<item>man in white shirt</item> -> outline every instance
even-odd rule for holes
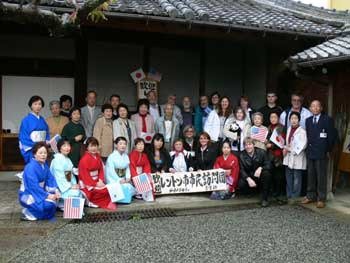
[[[311,116],[312,116],[312,114],[307,108],[303,107],[302,108],[303,100],[303,96],[295,93],[291,95],[291,104],[292,106],[281,113],[280,118],[280,123],[285,126],[285,130],[289,128],[291,124],[290,123],[289,117],[291,112],[299,112],[301,116],[300,122],[300,126],[304,128],[305,130],[306,126],[305,123],[307,118]]]
[[[85,130],[86,136],[87,138],[92,136],[93,132],[93,129],[95,122],[101,113],[101,111],[100,107],[96,106],[97,93],[95,91],[91,90],[87,93],[86,99],[87,105],[81,108],[81,123],[83,126]]]
[[[160,117],[163,115],[162,112],[161,107],[158,103],[158,99],[157,94],[155,90],[151,90],[147,95],[147,98],[150,104],[149,111],[150,114],[153,118],[155,122],[159,117]]]

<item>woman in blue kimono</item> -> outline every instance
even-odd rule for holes
[[[129,166],[130,163],[128,155],[126,152],[127,148],[127,141],[125,137],[117,137],[114,142],[116,147],[112,154],[110,154],[107,160],[106,165],[106,180],[107,184],[114,183],[120,183],[122,187],[125,197],[130,197],[136,194],[136,190],[131,183],[131,176]],[[124,198],[130,200],[122,200],[117,202],[126,203],[130,203],[132,198]]]
[[[22,215],[22,220],[28,220],[32,221],[42,219],[50,219],[54,217],[57,206],[57,201],[60,197],[60,194],[57,188],[57,184],[55,179],[51,173],[46,161],[48,152],[48,149],[45,142],[38,142],[32,147],[33,157],[25,167],[23,175],[23,178],[19,192],[19,203],[23,206]]]
[[[63,199],[71,197],[82,197],[77,182],[76,178],[73,174],[72,169],[73,171],[73,166],[72,162],[68,156],[71,150],[71,146],[68,139],[61,138],[57,144],[57,148],[59,152],[54,155],[54,159],[51,161],[50,170],[56,180],[59,189],[61,193],[61,198]],[[63,208],[63,202],[60,202],[58,207]]]
[[[19,135],[19,144],[20,150],[26,164],[30,162],[33,156],[31,150],[36,142],[45,141],[50,141],[49,128],[44,118],[40,114],[41,109],[44,107],[44,103],[43,99],[39,96],[35,95],[30,98],[28,105],[31,109],[31,111],[22,121],[20,126]]]

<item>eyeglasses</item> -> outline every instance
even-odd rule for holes
[[[187,130],[186,133],[190,133],[189,132],[193,133],[195,131],[191,130]]]

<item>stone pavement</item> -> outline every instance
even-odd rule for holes
[[[46,237],[57,229],[65,226],[70,221],[62,219],[62,213],[58,212],[56,222],[20,222],[20,215],[21,209],[17,200],[17,193],[19,186],[17,179],[13,176],[14,172],[0,172],[0,262],[4,262],[18,254],[36,241]],[[208,199],[209,194],[205,193],[203,194],[173,195],[158,197],[155,202],[147,203],[142,201],[136,200],[130,205],[119,205],[118,211],[132,212],[146,209],[159,208],[170,208],[176,211],[176,215],[187,215],[206,214],[216,212],[231,211],[259,207],[259,199],[256,197],[251,198],[241,197],[223,201],[213,201]],[[316,209],[313,204],[303,206],[325,216],[332,217],[343,222],[350,223],[350,191],[343,191],[336,192],[334,200],[328,202],[326,209]],[[88,214],[105,211],[101,209],[94,209],[90,208],[84,211]]]

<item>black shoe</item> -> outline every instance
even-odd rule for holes
[[[263,200],[261,203],[261,206],[264,207],[268,207],[269,206],[269,202],[267,200]]]

